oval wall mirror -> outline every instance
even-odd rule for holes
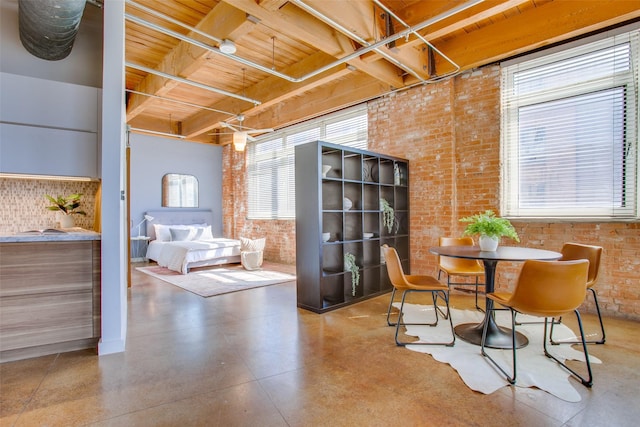
[[[170,173],[164,175],[162,179],[162,207],[180,207],[191,208],[198,207],[198,182],[196,177],[192,175]]]

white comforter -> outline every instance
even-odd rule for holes
[[[157,260],[158,265],[187,275],[188,270],[188,264],[196,262],[209,260],[222,257],[236,256],[240,255],[240,243],[238,240],[222,238],[215,238],[214,240],[208,241],[188,241],[164,242]]]

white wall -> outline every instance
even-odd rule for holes
[[[131,226],[136,226],[142,219],[146,211],[164,209],[169,210],[177,208],[161,208],[161,181],[163,176],[168,173],[190,174],[195,176],[199,183],[199,209],[212,209],[215,222],[212,226],[212,232],[216,235],[222,235],[222,148],[217,146],[183,141],[153,136],[131,133],[129,142],[131,147],[130,198]],[[138,230],[134,229],[132,235],[137,235]],[[144,234],[144,225],[141,232]]]

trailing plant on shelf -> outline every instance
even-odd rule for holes
[[[74,194],[64,197],[59,195],[55,198],[49,195],[44,196],[53,204],[47,207],[48,210],[55,211],[59,211],[66,215],[78,215],[87,216],[86,212],[80,209],[81,202],[80,201],[82,194],[78,193],[79,194]]]
[[[356,263],[356,259],[354,254],[349,253],[344,253],[344,265],[345,271],[349,271],[351,273],[352,289],[352,296],[356,296],[356,289],[359,283],[359,268]]]
[[[519,236],[510,221],[504,218],[497,217],[495,213],[490,209],[485,211],[468,217],[462,218],[458,221],[468,223],[464,231],[463,235],[480,235],[480,245],[482,250],[487,250],[483,243],[484,238],[488,238],[496,242],[496,245],[491,250],[496,250],[499,239],[504,236],[519,242]]]
[[[389,233],[391,233],[395,222],[394,210],[391,206],[388,201],[381,197],[380,202],[380,207],[383,213],[383,224],[387,229]]]

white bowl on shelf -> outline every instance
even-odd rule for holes
[[[370,232],[366,232],[362,234],[364,239],[369,239],[373,237],[374,235],[374,233]]]
[[[328,232],[324,232],[326,233],[322,233],[322,238],[323,242],[325,242],[329,241],[330,237],[330,233]]]

